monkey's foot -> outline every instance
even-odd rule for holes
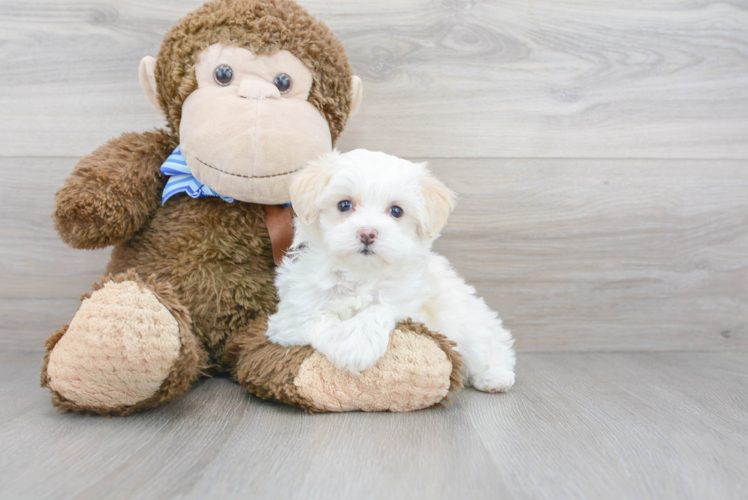
[[[59,409],[89,413],[124,415],[170,400],[186,390],[197,377],[205,356],[190,329],[190,320],[187,312],[172,294],[170,287],[154,280],[142,281],[135,272],[129,271],[96,284],[92,295],[85,298],[71,323],[56,332],[47,341],[47,354],[42,372],[42,385],[50,388],[53,394],[53,402]]]
[[[266,320],[260,320],[248,330],[234,338],[227,349],[229,363],[233,365],[235,378],[251,392],[263,398],[274,399],[315,412],[371,411],[387,411],[400,412],[422,409],[444,402],[450,391],[458,391],[462,386],[460,371],[462,363],[453,343],[441,335],[430,332],[421,324],[408,321],[400,323],[391,335],[387,352],[374,366],[358,375],[336,368],[320,353],[309,347],[285,348],[268,342],[265,336]]]

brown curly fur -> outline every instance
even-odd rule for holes
[[[311,412],[314,408],[309,403],[299,396],[294,380],[304,360],[314,352],[309,346],[282,348],[284,355],[278,363],[278,346],[270,343],[265,335],[267,328],[267,317],[259,317],[230,340],[226,348],[226,360],[232,367],[232,376],[250,392],[264,399],[276,400],[288,404],[301,407]]]
[[[343,46],[328,27],[294,2],[286,0],[214,0],[188,14],[167,33],[158,56],[155,73],[160,104],[166,115],[170,127],[176,134],[179,129],[183,101],[198,87],[194,69],[200,53],[211,44],[220,43],[246,48],[256,54],[270,54],[286,49],[300,59],[312,72],[313,82],[308,99],[326,118],[329,124],[333,145],[344,128],[350,112],[352,72]]]
[[[160,197],[165,181],[159,169],[164,160],[177,146],[178,140],[164,130],[144,133],[127,133],[109,141],[81,160],[56,195],[53,217],[56,229],[65,243],[75,248],[85,249],[102,248],[125,241],[139,229],[160,204]]]
[[[218,198],[193,198],[178,195],[154,212],[139,231],[128,240],[115,247],[107,271],[111,273],[119,273],[133,268],[142,276],[154,275],[158,279],[171,284],[175,294],[190,312],[194,333],[205,345],[211,356],[210,360],[214,370],[223,368],[224,344],[232,334],[241,330],[258,316],[274,312],[277,301],[274,285],[274,266],[271,244],[260,205],[236,202],[228,203]]]
[[[178,325],[181,345],[177,359],[168,376],[162,383],[158,391],[151,397],[134,405],[110,408],[94,407],[76,404],[50,388],[53,405],[60,411],[73,411],[85,414],[97,414],[123,416],[173,400],[188,389],[201,375],[205,375],[205,366],[207,354],[192,332],[190,317],[186,308],[180,304],[169,284],[157,280],[152,276],[145,281],[135,272],[131,270],[114,276],[110,275],[103,278],[92,287],[94,293],[109,282],[120,283],[126,281],[135,281],[140,287],[150,290],[169,311],[176,320]],[[49,363],[51,351],[66,332],[69,325],[65,325],[45,341],[46,353],[41,371],[41,386],[49,388],[49,378],[47,370]],[[89,298],[91,294],[83,294],[81,301]]]

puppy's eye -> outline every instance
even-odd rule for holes
[[[391,215],[395,218],[400,218],[403,214],[404,213],[402,208],[398,206],[392,206],[389,211]]]
[[[351,210],[352,209],[352,205],[351,201],[345,200],[338,202],[338,208],[340,212],[346,212]]]
[[[214,73],[214,79],[217,84],[221,86],[227,86],[233,81],[234,77],[234,73],[232,68],[226,64],[222,64],[215,68]]]
[[[284,94],[290,91],[292,83],[291,77],[287,74],[283,73],[280,73],[274,77],[273,84],[277,87],[281,94]]]

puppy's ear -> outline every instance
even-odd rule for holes
[[[336,164],[339,153],[335,151],[321,157],[318,160],[310,161],[296,176],[290,187],[290,193],[293,209],[301,223],[308,224],[312,222],[319,214],[319,207],[317,201],[321,193],[329,181],[333,169]]]
[[[424,219],[422,222],[423,233],[427,238],[432,239],[436,237],[447,223],[448,218],[456,203],[456,195],[440,181],[428,173],[426,173],[421,182],[422,189],[425,205]]]

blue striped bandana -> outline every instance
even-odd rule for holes
[[[161,173],[169,177],[163,191],[162,198],[162,205],[164,205],[169,198],[176,194],[184,192],[193,198],[216,196],[230,203],[234,202],[234,199],[217,193],[194,177],[186,162],[184,157],[181,152],[181,144],[174,151],[167,159],[160,168]]]

